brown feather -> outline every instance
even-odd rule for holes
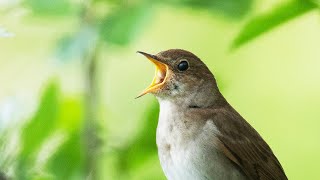
[[[242,171],[251,179],[268,180],[286,180],[287,178],[281,165],[276,157],[266,142],[262,138],[255,129],[240,116],[231,106],[227,104],[224,108],[212,109],[212,116],[211,118],[221,133],[218,137],[225,147],[222,151],[229,159],[239,166]]]

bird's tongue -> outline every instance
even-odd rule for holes
[[[157,68],[156,70],[155,81],[154,83],[157,84],[162,83],[165,78],[166,74],[166,71],[161,70]]]

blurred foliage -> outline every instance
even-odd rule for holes
[[[74,7],[75,5],[70,2],[72,1],[66,0],[57,0],[53,1],[47,0],[24,0],[24,5],[29,8],[32,12],[32,13],[43,16],[63,16],[68,15],[74,12],[75,8]]]
[[[13,37],[14,35],[14,34],[8,31],[4,28],[3,29],[0,25],[0,38],[2,38]]]
[[[152,11],[152,6],[147,3],[132,6],[119,7],[115,10],[114,10],[103,19],[99,27],[102,39],[107,43],[122,45],[126,45],[136,38],[140,33],[148,24],[144,23],[149,22]]]
[[[245,44],[259,36],[264,33],[282,24],[316,8],[317,7],[315,3],[311,1],[305,0],[292,0],[287,3],[283,4],[278,7],[273,9],[269,12],[263,15],[258,16],[249,21],[235,39],[233,43],[231,48],[234,49],[239,47]]]
[[[40,146],[48,135],[49,135],[53,132],[55,128],[54,128],[57,124],[57,120],[59,111],[58,88],[56,84],[51,84],[46,90],[39,104],[39,108],[32,119],[26,124],[22,131],[22,137],[21,135],[22,144],[21,157],[26,158],[29,156],[35,156],[36,151]],[[46,126],[42,125],[46,124]]]
[[[141,129],[132,142],[128,143],[127,146],[121,148],[118,152],[120,165],[120,169],[124,172],[130,171],[130,169],[136,168],[142,165],[150,157],[157,152],[157,148],[155,143],[156,135],[156,131],[159,109],[158,105],[154,101],[154,103],[150,105],[145,114],[145,118],[144,116]]]
[[[198,1],[200,0],[165,0],[164,2],[170,3],[170,4],[182,6],[199,9],[199,10],[203,10],[211,12],[215,12],[221,14],[225,15],[224,16],[233,18],[238,19],[242,17],[248,13],[251,9],[253,2],[253,0],[205,0]]]
[[[87,176],[83,174],[84,162],[84,156],[81,141],[81,126],[83,107],[82,102],[78,100],[69,98],[61,99],[59,88],[56,83],[50,83],[44,92],[39,104],[39,108],[33,117],[24,124],[21,129],[21,134],[19,137],[19,153],[7,163],[0,161],[2,170],[14,167],[14,179],[83,179]],[[155,102],[147,110],[141,130],[136,136],[131,143],[117,150],[117,155],[119,159],[119,172],[130,172],[131,170],[140,166],[156,153],[155,137],[159,108]],[[8,141],[7,134],[2,133],[0,137],[0,151],[4,151],[6,141]],[[56,141],[51,139],[61,136]]]
[[[48,171],[50,174],[54,175],[55,179],[82,179],[87,176],[83,172],[84,166],[84,156],[81,143],[81,136],[80,131],[74,131],[76,132],[71,132],[67,141],[62,144],[52,156],[49,160],[48,158],[47,167]]]
[[[60,39],[57,43],[57,46],[55,54],[59,60],[62,60],[66,62],[72,60],[83,60],[82,56],[83,57],[84,57],[91,52],[93,47],[94,47],[97,40],[97,30],[93,29],[96,27],[93,27],[87,24],[85,24],[80,27],[78,31],[71,34],[66,35]]]
[[[55,82],[48,85],[39,103],[39,107],[34,116],[21,127],[21,133],[18,138],[20,143],[17,144],[18,152],[15,157],[12,157],[9,162],[0,164],[2,169],[13,169],[13,179],[79,179],[79,177],[83,177],[82,173],[83,165],[83,155],[80,143],[80,127],[82,116],[82,104],[80,100],[65,98],[67,99],[61,99],[59,86]],[[4,142],[11,139],[2,139],[0,145],[4,149],[0,150],[4,153],[5,149]],[[2,138],[10,135],[10,131],[1,135]]]

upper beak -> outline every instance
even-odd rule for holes
[[[153,63],[156,67],[155,75],[152,82],[150,86],[148,87],[138,96],[135,98],[138,98],[148,93],[157,91],[157,90],[161,88],[161,87],[165,82],[167,76],[168,66],[161,60],[155,56],[144,52],[138,51],[136,52],[139,53],[143,55]]]

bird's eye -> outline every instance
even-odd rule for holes
[[[179,71],[184,71],[188,69],[189,67],[189,65],[187,61],[184,60],[182,61],[178,64],[178,67],[177,67]]]

